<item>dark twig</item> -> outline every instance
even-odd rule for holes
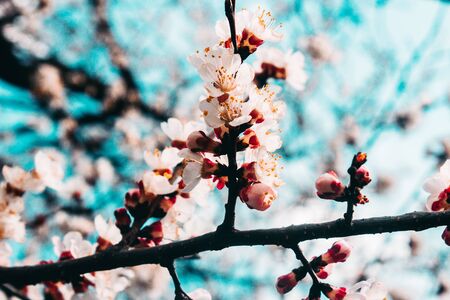
[[[236,151],[238,135],[238,130],[234,128],[230,128],[230,131],[225,144],[227,148],[228,168],[227,172],[228,176],[228,198],[227,202],[225,206],[225,216],[222,224],[218,228],[219,231],[230,231],[234,230],[235,218],[235,208],[239,190],[237,176],[237,170]]]
[[[11,287],[8,285],[7,285],[4,284],[0,285],[0,290],[4,292],[8,298],[8,299],[13,297],[16,298],[23,300],[30,300],[30,298],[29,298],[18,291],[12,287]]]
[[[300,260],[304,267],[305,267],[313,282],[313,285],[319,285],[320,282],[319,281],[316,275],[309,262],[298,245],[296,245],[291,249],[293,250],[295,254],[297,259]]]
[[[231,41],[233,45],[234,49],[234,53],[238,54],[237,38],[236,34],[235,13],[235,0],[225,0],[225,14],[228,20],[230,28],[231,37]]]
[[[106,251],[97,253],[93,255],[81,258],[43,265],[12,267],[0,267],[0,283],[14,283],[15,285],[34,284],[45,281],[52,281],[85,273],[146,264],[159,264],[169,258],[175,259],[207,251],[217,250],[237,246],[270,245],[293,245],[306,240],[382,233],[413,230],[418,231],[440,226],[450,226],[450,211],[436,213],[424,212],[415,212],[397,216],[353,220],[353,226],[342,226],[342,219],[324,223],[314,224],[308,224],[278,228],[231,232],[225,234],[219,231],[210,233],[186,240],[148,248],[135,249],[126,251]]]
[[[174,266],[174,261],[169,261],[171,262],[163,263],[162,266],[166,268],[167,268],[172,279],[174,284],[175,290],[175,300],[192,300],[183,290]]]

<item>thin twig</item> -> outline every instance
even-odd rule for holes
[[[0,290],[1,290],[9,297],[14,297],[23,300],[31,300],[28,297],[17,291],[13,288],[7,285],[3,284],[1,285],[0,286]]]
[[[177,274],[175,269],[174,262],[173,260],[170,261],[162,264],[163,267],[167,268],[172,279],[174,284],[175,290],[175,300],[192,300],[183,290]]]
[[[305,267],[313,282],[313,285],[319,285],[320,283],[316,275],[309,262],[298,245],[296,245],[291,249],[293,250],[295,254],[297,259],[300,260],[304,267]]]

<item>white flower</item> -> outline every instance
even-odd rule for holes
[[[270,152],[274,152],[282,146],[282,142],[281,137],[277,134],[278,126],[277,122],[273,120],[269,120],[259,124],[256,124],[249,129],[253,131],[256,134],[257,140],[259,143],[258,147],[262,147],[266,149],[266,150]]]
[[[236,13],[235,17],[236,27],[236,31],[238,42],[238,47],[248,47],[250,53],[253,53],[259,45],[260,46],[264,41],[278,41],[282,39],[283,35],[277,31],[281,26],[273,27],[274,19],[270,13],[259,6],[257,12],[251,12],[245,9]],[[226,48],[230,46],[230,30],[228,21],[225,19],[216,23],[216,33],[225,44]]]
[[[284,53],[279,49],[273,48],[263,48],[256,52],[257,60],[254,65],[257,80],[262,81],[261,83],[265,83],[268,78],[283,79],[296,90],[300,91],[304,89],[306,81],[308,77],[304,69],[304,57],[302,53],[289,51],[290,52]]]
[[[0,185],[0,212],[3,212],[13,214],[18,214],[22,212],[24,208],[24,202],[22,197],[14,194],[8,193],[7,186],[6,182],[1,182]]]
[[[252,118],[250,114],[254,107],[250,105],[242,98],[233,96],[229,96],[227,99],[221,102],[216,98],[208,98],[201,101],[199,105],[200,110],[201,110],[206,123],[213,128],[217,128],[225,124],[228,124],[235,127],[249,122]]]
[[[440,167],[439,173],[428,179],[424,184],[423,189],[431,194],[428,196],[427,207],[430,211],[439,211],[446,210],[450,209],[450,205],[449,201],[450,197],[450,158]]]
[[[189,293],[188,292],[188,296],[194,300],[211,300],[212,298],[211,294],[207,291],[207,290],[199,288],[201,289],[197,289]]]
[[[282,168],[279,163],[280,156],[269,152],[263,148],[261,148],[256,150],[248,149],[245,152],[245,162],[255,162],[254,166],[254,170],[250,171],[255,173],[256,181],[262,182],[274,188],[280,187],[283,183],[280,177],[280,172]]]
[[[188,60],[198,71],[201,77],[205,82],[205,88],[209,96],[214,97],[218,97],[224,94],[240,95],[244,93],[252,82],[254,76],[254,72],[249,64],[241,63],[241,59],[238,54],[234,54],[233,50],[219,47],[214,49],[206,48],[203,53],[199,52],[193,55],[189,56]]]
[[[142,180],[144,187],[145,193],[147,194],[162,195],[169,194],[177,190],[179,184],[175,183],[171,184],[167,177],[160,175],[156,174],[152,171],[148,171],[144,173]]]
[[[159,150],[155,149],[153,152],[149,150],[145,151],[144,158],[146,162],[152,169],[159,170],[168,170],[171,172],[174,167],[183,160],[178,156],[179,149],[172,147],[166,147],[161,153]]]
[[[310,37],[307,41],[303,41],[302,44],[306,44],[307,50],[313,59],[317,62],[328,62],[335,63],[339,58],[339,54],[332,44],[330,40],[326,35],[322,34],[318,34],[318,35]]]
[[[61,187],[58,191],[58,195],[65,199],[78,198],[82,198],[90,189],[89,185],[86,182],[83,177],[78,176],[74,176],[69,179],[63,183],[62,183]]]
[[[87,256],[92,255],[95,251],[95,247],[89,242],[83,239],[82,235],[78,232],[73,231],[66,234],[61,242],[60,237],[53,237],[52,240],[55,254],[59,256],[65,251],[69,251],[74,258],[78,258]]]
[[[251,106],[246,110],[255,109],[263,116],[263,120],[278,120],[284,117],[286,110],[286,104],[282,101],[275,101],[275,97],[279,92],[281,88],[277,86],[266,85],[262,88],[254,88],[250,89],[249,96],[249,100],[246,105]]]
[[[97,159],[95,162],[95,166],[97,174],[99,180],[110,184],[114,183],[116,175],[115,176],[115,171],[114,167],[108,159],[102,157],[102,158]]]
[[[134,278],[134,272],[131,270],[123,268],[118,268],[120,269],[108,270],[109,271],[96,272],[92,280],[95,285],[96,299],[107,300],[112,300],[116,299],[117,294],[121,292],[127,288],[130,284],[130,279]]]
[[[382,300],[387,299],[387,291],[382,283],[373,281],[372,279],[368,281],[362,281],[357,283],[351,288],[349,290],[344,300]]]
[[[120,231],[115,225],[113,221],[109,220],[107,223],[101,215],[97,215],[95,218],[95,226],[96,230],[100,237],[114,245],[120,242],[122,238]]]
[[[23,191],[42,192],[45,187],[39,178],[38,178],[31,173],[25,171],[21,168],[16,166],[11,167],[4,165],[2,171],[3,175],[5,179],[5,181],[17,189]]]
[[[162,122],[161,127],[162,131],[174,142],[176,141],[181,142],[186,142],[187,138],[192,132],[197,131],[204,131],[205,127],[203,123],[198,122],[194,121],[187,122],[186,124],[182,124],[181,121],[176,118],[169,118],[167,122]]]
[[[23,242],[25,235],[25,225],[20,216],[19,215],[2,212],[0,214],[0,239],[12,239],[18,242]]]
[[[10,265],[10,257],[12,253],[12,249],[10,245],[4,241],[0,241],[0,266],[5,267]]]
[[[56,190],[61,189],[61,183],[64,177],[64,159],[62,155],[58,152],[54,150],[50,150],[42,151],[42,150],[37,152],[34,159],[35,165],[35,171],[39,178],[45,185]]]

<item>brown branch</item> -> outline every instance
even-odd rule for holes
[[[0,267],[0,283],[12,283],[16,285],[36,284],[43,281],[58,280],[65,278],[72,278],[77,275],[97,271],[107,270],[122,267],[127,267],[145,264],[159,264],[165,261],[192,255],[202,252],[217,250],[237,246],[272,245],[280,245],[288,248],[302,241],[324,238],[330,238],[403,231],[420,231],[434,227],[450,225],[450,211],[436,213],[424,212],[415,212],[397,216],[382,217],[354,220],[349,226],[341,219],[329,222],[316,224],[308,224],[279,228],[232,232],[223,233],[219,232],[213,232],[186,240],[149,248],[115,252],[100,252],[94,255],[77,259],[43,265],[14,267],[8,268]]]

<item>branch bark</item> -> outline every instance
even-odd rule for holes
[[[381,217],[355,220],[349,225],[342,219],[329,222],[314,224],[308,224],[278,228],[221,233],[220,231],[208,233],[201,236],[156,247],[116,252],[100,252],[94,255],[77,259],[43,265],[0,268],[0,284],[11,283],[16,286],[39,283],[45,281],[60,280],[64,278],[72,278],[77,275],[91,272],[107,270],[122,267],[127,267],[145,264],[157,264],[169,260],[192,255],[202,252],[217,250],[237,246],[274,245],[284,246],[288,248],[292,245],[303,241],[324,238],[330,238],[368,234],[387,233],[401,231],[420,231],[435,227],[450,225],[450,211],[436,213],[422,212],[415,212],[397,216]]]

